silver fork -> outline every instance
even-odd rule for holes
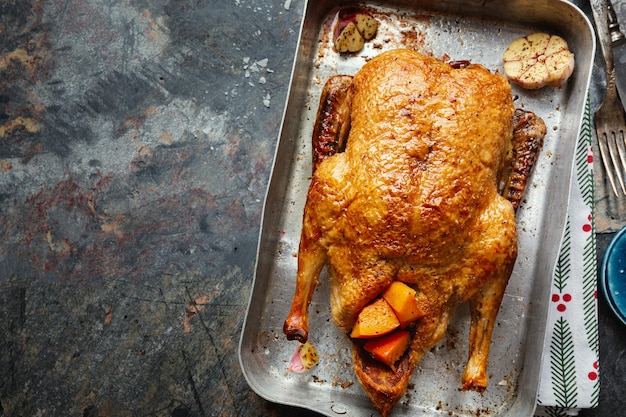
[[[600,106],[595,113],[595,126],[599,149],[607,178],[615,195],[620,196],[617,184],[619,184],[622,194],[626,196],[626,188],[624,180],[626,173],[626,146],[625,142],[626,126],[625,110],[620,101],[616,87],[615,68],[608,24],[608,0],[590,0],[603,57],[605,62],[606,78],[606,94]]]

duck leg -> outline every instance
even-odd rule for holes
[[[488,358],[490,349],[491,337],[496,319],[509,277],[512,271],[514,262],[500,274],[490,281],[475,294],[470,299],[471,320],[470,329],[470,349],[469,358],[462,377],[462,390],[475,390],[480,392],[484,391],[488,384],[487,369]]]
[[[514,262],[499,271],[495,277],[479,290],[470,300],[471,319],[470,332],[470,347],[469,358],[462,378],[463,390],[472,389],[483,392],[487,385],[487,364],[493,328],[508,281],[512,271]],[[541,149],[546,131],[545,124],[541,118],[530,112],[517,109],[514,114],[513,149],[513,167],[509,173],[502,192],[503,196],[510,201],[515,211],[519,207],[526,185]]]
[[[350,126],[351,85],[352,76],[338,75],[329,78],[322,91],[312,137],[313,155],[313,173],[320,163],[329,157],[344,150]],[[311,207],[308,201],[305,210],[305,216],[298,253],[298,267],[295,291],[290,312],[284,323],[283,330],[288,340],[297,340],[304,344],[308,338],[308,309],[321,271],[327,260],[326,248],[322,247],[314,237],[318,235],[311,229],[315,227],[308,215],[309,210],[314,210],[315,201],[311,202]]]

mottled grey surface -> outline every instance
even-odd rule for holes
[[[286,95],[301,17],[302,1],[294,1],[287,10],[284,1],[199,1],[17,0],[0,3],[0,87],[0,228],[3,238],[0,254],[0,416],[272,415],[281,409],[268,405],[248,389],[239,368],[236,351],[252,280],[261,209]]]
[[[0,248],[0,416],[293,416],[295,410],[266,402],[250,391],[240,371],[236,351],[251,286],[262,204],[286,96],[302,13],[302,0],[219,1],[165,0],[4,0],[0,5],[0,229],[4,240]],[[584,416],[622,415],[626,407],[623,384],[626,332],[602,300],[600,304],[601,393],[600,408],[580,413]],[[597,105],[603,81],[599,59],[591,93],[592,107]],[[626,1],[615,0],[622,27],[626,26]],[[599,236],[600,255],[609,236]],[[575,1],[589,13],[587,2]]]

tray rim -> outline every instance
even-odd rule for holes
[[[254,272],[247,310],[242,327],[238,348],[238,358],[243,375],[250,388],[258,395],[268,401],[275,403],[309,410],[329,416],[333,416],[309,402],[298,400],[291,401],[285,400],[279,400],[270,394],[271,390],[265,390],[256,385],[248,372],[243,353],[246,331],[250,322],[250,308],[254,300],[258,282],[259,255],[263,239],[263,234],[265,223],[268,198],[275,174],[276,162],[285,124],[288,108],[292,99],[292,89],[294,85],[299,62],[298,53],[302,45],[302,37],[307,18],[307,11],[312,4],[317,2],[314,0],[303,0],[303,8],[294,60],[292,64],[290,81],[284,106],[284,111],[279,130],[267,187],[263,202],[257,249],[257,256],[255,261]],[[548,0],[549,3],[562,4],[568,7],[586,23],[586,28],[591,36],[591,47],[589,51],[592,58],[595,54],[596,48],[596,41],[595,32],[589,19],[578,6],[566,0]],[[584,84],[583,89],[587,96],[590,87],[593,62],[593,57],[591,62],[584,62],[586,68],[588,65],[588,76],[580,80],[578,84]],[[363,5],[383,2],[363,2],[339,1],[328,10],[351,4]],[[543,334],[542,343],[546,336],[545,328],[547,323],[547,306],[541,310]],[[536,399],[539,389],[539,375],[531,393],[525,394],[525,398],[531,396]],[[577,140],[580,135],[582,120],[582,116],[575,131]],[[571,163],[568,175],[570,185],[573,178],[571,172],[574,168],[573,163]],[[537,405],[535,401],[527,415],[532,417]],[[510,410],[518,408],[519,393]],[[539,361],[543,363],[544,355],[540,355]],[[521,378],[528,372],[520,371]],[[426,12],[435,10],[429,8]],[[528,22],[515,21],[522,23]],[[561,217],[565,218],[566,214]]]

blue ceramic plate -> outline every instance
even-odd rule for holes
[[[606,250],[603,261],[601,273],[601,288],[611,308],[621,321],[626,325],[626,227],[624,227],[613,237]]]

